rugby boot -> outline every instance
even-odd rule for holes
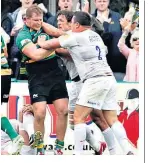
[[[135,154],[131,151],[130,151],[126,154],[129,155],[133,155]]]
[[[11,155],[20,155],[20,153],[21,149],[24,144],[24,140],[22,136],[18,135],[17,137],[12,140],[12,147],[9,152]]]
[[[101,144],[100,147],[99,151],[97,151],[99,152],[95,151],[95,155],[102,155],[105,150],[107,146],[105,142],[98,142]]]
[[[30,145],[32,148],[36,148],[37,146],[41,144],[42,140],[42,133],[39,131],[38,130],[35,134],[31,135],[30,140]]]

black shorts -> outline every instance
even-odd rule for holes
[[[3,102],[7,103],[9,99],[9,94],[11,86],[11,75],[5,75],[1,76],[1,103],[3,103]]]
[[[37,64],[27,65],[28,76],[29,90],[31,101],[32,104],[38,102],[46,101],[48,105],[49,104],[52,104],[53,101],[58,100],[56,99],[68,98],[68,96],[66,84],[62,72],[58,66],[57,61],[55,58]]]

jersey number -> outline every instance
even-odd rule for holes
[[[100,56],[101,52],[100,48],[98,47],[100,46],[96,46],[96,50],[97,50],[99,54],[98,57],[99,60],[102,60],[102,57]]]

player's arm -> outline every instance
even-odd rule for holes
[[[44,49],[48,50],[49,49],[53,49],[62,48],[60,47],[64,48],[68,48],[74,46],[78,45],[77,44],[75,37],[71,36],[67,34],[65,35],[63,35],[58,38],[56,38],[49,40],[46,41],[44,36],[39,36],[38,39],[38,45]],[[65,55],[65,51],[67,55],[68,53],[68,51],[64,50],[62,53],[62,49],[59,49],[59,53],[61,50],[62,54],[64,52]]]
[[[56,54],[61,57],[64,57],[68,59],[72,59],[70,54],[68,50],[64,48],[59,48],[55,50]]]
[[[60,48],[60,46],[61,48],[60,43],[58,38],[54,38],[50,40],[45,40],[45,37],[43,36],[39,36],[38,39],[38,45],[42,48],[47,50]]]
[[[49,54],[54,50],[46,50],[41,48],[37,48],[36,43],[35,45],[32,41],[31,35],[27,32],[26,31],[21,33],[19,33],[16,40],[16,43],[19,50],[22,51],[23,54],[35,61],[38,61],[43,59],[48,56],[49,56]]]
[[[54,50],[46,50],[41,48],[37,49],[36,45],[32,43],[30,43],[30,44],[25,46],[22,50],[23,54],[24,54],[28,57],[35,61],[38,61],[43,59],[47,57],[48,55],[49,57],[49,54]]]
[[[42,25],[43,30],[49,35],[56,37],[58,37],[66,33],[53,26],[47,23],[43,22]]]

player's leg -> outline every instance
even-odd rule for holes
[[[10,145],[7,146],[11,147],[6,149],[8,149],[7,152],[12,155],[16,155],[20,154],[21,149],[24,143],[24,140],[22,136],[18,134],[18,126],[19,124],[17,120],[13,120],[9,121],[6,117],[2,117],[2,121],[0,122],[2,122],[1,127],[7,125],[7,127],[5,127],[6,131],[5,129],[5,133],[9,136],[10,135],[9,139],[10,138],[12,141]],[[6,132],[7,129],[8,132]]]
[[[105,99],[104,104],[102,110],[103,108],[103,114],[108,124],[111,128],[115,136],[119,143],[125,154],[132,154],[131,149],[130,143],[129,143],[126,132],[122,124],[118,121],[117,112],[118,106],[116,98],[116,83],[114,78],[110,77],[109,78],[109,84],[110,88],[108,93]]]
[[[57,139],[56,139],[55,143],[54,154],[57,155],[62,155],[63,153],[64,143],[64,139],[66,131],[68,119],[68,96],[66,84],[63,76],[60,69],[58,69],[60,68],[56,69],[56,75],[52,80],[54,84],[51,85],[53,85],[51,91],[50,96],[51,94],[51,99],[53,103],[57,113],[56,130]]]
[[[113,132],[121,147],[125,155],[126,154],[134,154],[131,151],[131,147],[128,139],[127,136],[126,132],[121,122],[120,123],[117,116],[117,112],[115,111],[109,110],[111,111],[107,110],[108,111],[104,110],[103,113],[105,118],[107,122],[111,128]]]
[[[12,146],[13,144],[12,148],[13,147],[11,151],[11,154],[17,154],[19,153],[24,142],[23,138],[19,135],[17,133],[13,128],[7,117],[1,117],[1,129],[8,134],[13,143]],[[4,103],[8,103],[9,98],[9,94],[11,85],[11,75],[3,75],[5,76],[1,76],[1,90],[2,88],[1,95],[1,101],[2,105]],[[4,109],[6,109],[5,107]]]
[[[19,133],[24,139],[24,145],[23,145],[21,150],[20,153],[22,155],[36,155],[37,152],[36,149],[31,148],[30,144],[29,143],[29,135],[28,134],[23,127],[19,126]]]
[[[91,114],[91,116],[94,122],[101,130],[105,140],[107,144],[110,155],[112,155],[116,154],[116,143],[115,138],[113,132],[106,121],[101,110],[96,110],[98,109],[94,110],[93,110]]]
[[[55,147],[55,154],[61,155],[62,154],[63,154],[62,150],[60,150],[64,148],[64,139],[66,131],[68,119],[67,120],[68,116],[68,99],[66,98],[62,99],[59,99],[54,101],[53,103],[57,113],[56,129],[57,140],[56,138]]]
[[[5,76],[1,76],[1,90],[2,88],[1,93],[1,101],[2,105],[4,103],[8,103],[9,97],[10,88],[11,84],[11,76],[9,75],[3,75]],[[11,139],[12,140],[18,136],[18,135],[13,128],[9,121],[7,117],[3,116],[2,115],[1,113],[1,130],[2,130],[8,134]],[[3,108],[6,109],[8,108]]]
[[[13,128],[10,122],[7,117],[1,117],[1,130],[7,133],[12,141],[14,139],[18,136],[18,134]]]
[[[34,142],[30,145],[34,148],[37,147],[37,151],[38,151],[43,154],[44,154],[44,140],[43,142],[44,134],[44,123],[46,112],[46,101],[41,101],[43,102],[37,102],[33,103],[34,119],[34,133],[33,137],[31,137],[33,140],[34,141],[30,140],[30,142]]]
[[[20,153],[22,155],[35,155],[37,153],[36,150],[36,149],[31,148],[29,141],[29,139],[34,133],[34,128],[33,124],[34,122],[34,118],[33,114],[29,113],[23,113],[21,109],[19,112],[19,133],[24,139],[24,145],[23,145],[21,150]]]
[[[98,134],[101,132],[99,128],[95,126],[94,122],[90,123],[92,124],[86,125],[86,140],[92,147],[95,151],[95,154],[102,154],[103,150],[104,150],[106,145],[105,143],[101,141],[101,135],[99,136]],[[74,130],[74,117],[73,119],[74,113],[75,105],[80,92],[82,88],[83,83],[80,81],[78,82],[72,82],[72,87],[70,91],[68,91],[69,95],[69,125],[72,130]],[[99,132],[96,132],[97,131]]]
[[[85,120],[92,110],[93,109],[88,107],[77,105],[76,106],[74,113],[74,135],[75,143],[74,154],[77,155],[83,154],[83,146],[86,139],[86,133],[87,133],[86,129],[86,125]]]
[[[106,144],[103,140],[102,138],[102,134],[100,128],[98,128],[96,124],[93,122],[90,123],[92,124],[86,125],[86,127],[87,135],[86,140],[94,150],[95,151],[95,155],[102,155],[102,154],[106,148]]]
[[[34,118],[33,114],[29,113],[31,114],[28,113],[24,113],[26,114],[23,114],[23,127],[28,134],[30,139],[31,135],[35,134],[34,133]]]

